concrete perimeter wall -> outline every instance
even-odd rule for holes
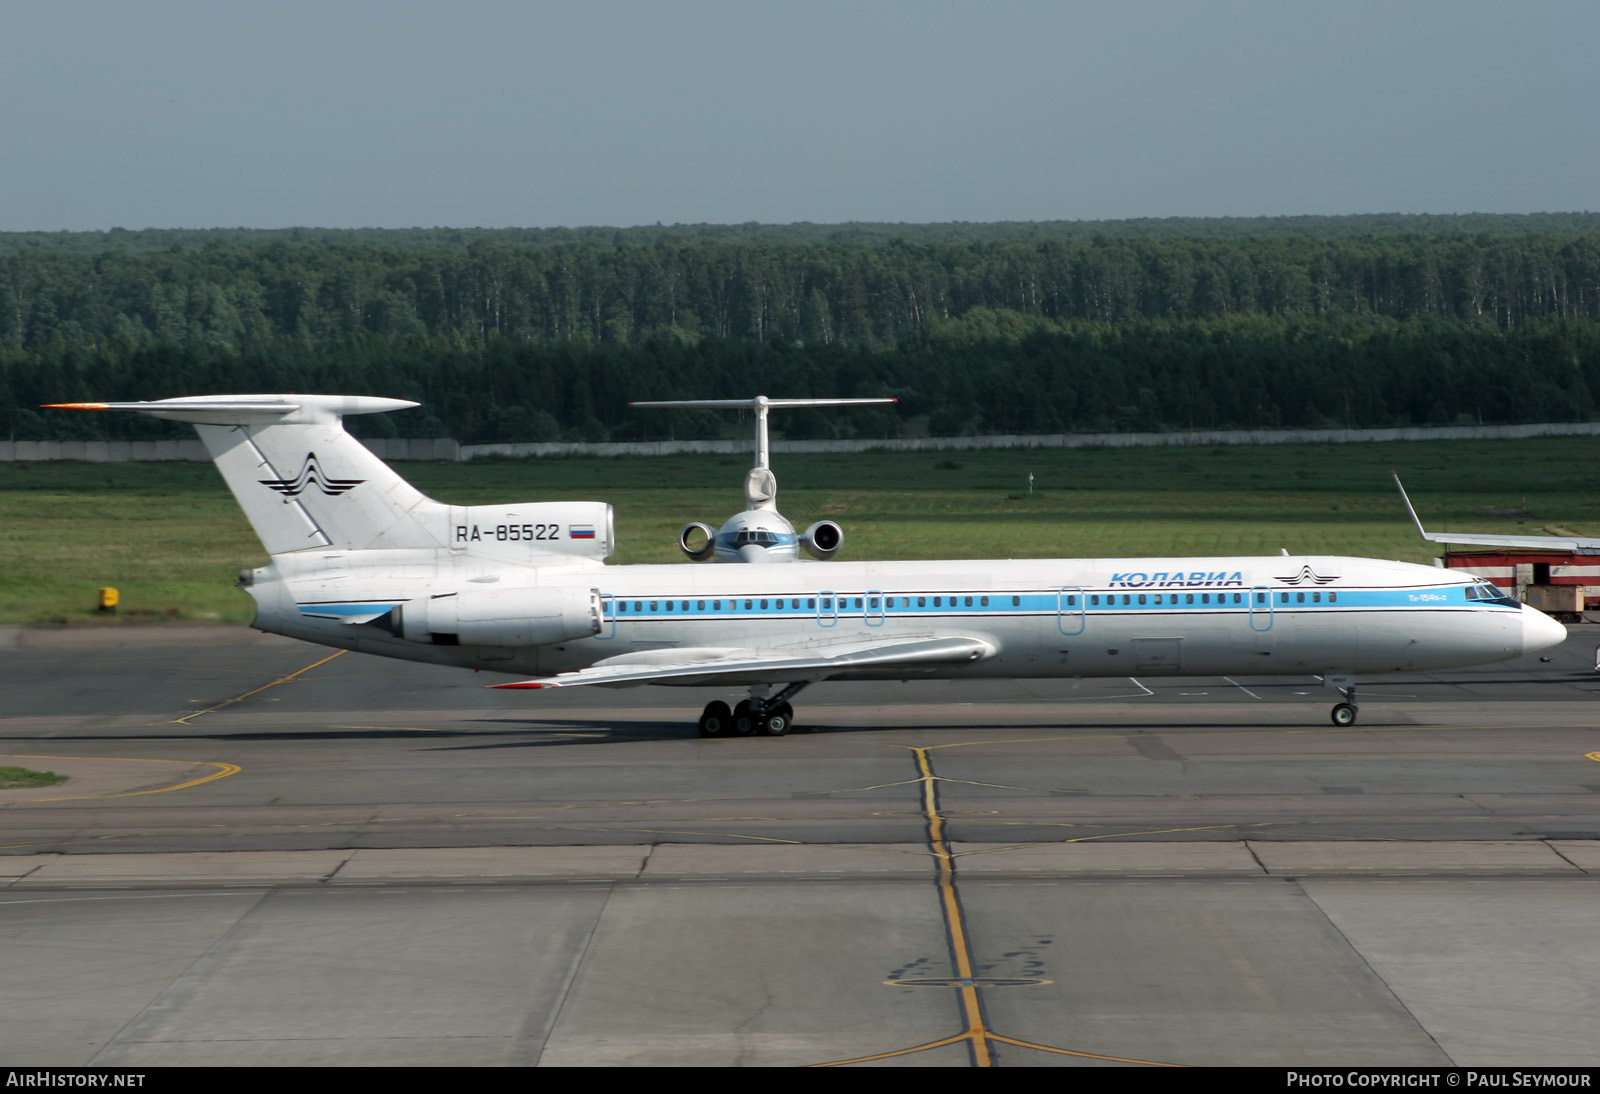
[[[209,462],[209,456],[198,439],[165,441],[0,441],[0,462],[71,460],[89,462],[166,462],[174,461]],[[377,455],[386,460],[419,460],[457,462],[463,459],[461,446],[451,438],[436,439],[375,439],[362,442]]]
[[[1445,440],[1486,440],[1549,437],[1600,436],[1600,422],[1490,426],[1413,427],[1380,429],[1201,431],[1160,433],[1123,433],[945,437],[912,439],[774,440],[775,453],[925,452],[1000,449],[1065,449],[1074,448],[1304,444]],[[449,438],[429,439],[375,439],[362,442],[382,459],[458,462],[484,458],[642,457],[688,454],[747,454],[754,448],[749,439],[610,443],[508,443],[464,446]],[[206,461],[207,455],[197,439],[176,441],[0,441],[0,462],[71,460],[94,462]]]

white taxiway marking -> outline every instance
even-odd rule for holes
[[[1226,676],[1222,678],[1227,682],[1238,688],[1255,699],[1260,700],[1260,696],[1239,684]]]

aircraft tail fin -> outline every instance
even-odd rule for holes
[[[563,560],[601,561],[611,555],[615,543],[614,516],[608,503],[584,501],[532,502],[466,507],[438,503],[415,489],[343,428],[343,415],[388,412],[416,406],[414,402],[379,397],[281,394],[204,396],[145,402],[51,404],[65,409],[128,410],[192,424],[264,546],[273,555],[313,550],[445,549],[453,553],[533,566]]]
[[[266,549],[271,555],[313,549],[369,549],[445,546],[447,508],[424,496],[344,430],[343,415],[387,412],[416,406],[413,402],[372,396],[280,395],[199,396],[146,402],[53,404],[67,409],[128,410],[192,424]]]

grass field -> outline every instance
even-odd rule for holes
[[[1388,476],[1398,469],[1429,528],[1537,534],[1548,528],[1600,532],[1600,494],[1576,472],[1600,453],[1600,440],[1554,438],[1533,440],[1251,447],[779,456],[780,508],[798,527],[826,515],[847,530],[842,559],[1183,556],[1330,552],[1426,562],[1441,550],[1416,538]],[[239,569],[263,564],[265,555],[214,469],[204,464],[52,464],[0,464],[0,622],[94,619],[97,588],[114,585],[122,592],[120,619],[177,618],[246,622],[252,605],[233,585]],[[690,456],[645,460],[588,459],[395,465],[398,471],[430,496],[455,504],[597,498],[616,506],[620,563],[677,562],[676,531],[690,519],[718,525],[740,507],[744,456]]]

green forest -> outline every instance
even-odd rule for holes
[[[717,436],[731,424],[716,414],[629,412],[633,398],[897,395],[897,407],[785,419],[788,435],[896,436],[922,430],[938,434],[1519,422],[1594,418],[1600,392],[1600,214],[1381,216],[926,225],[679,225],[619,229],[175,230],[0,234],[0,435],[18,439],[179,436],[168,422],[38,411],[42,402],[261,391],[329,391],[415,398],[420,410],[352,423],[380,435],[453,436],[465,442]]]

